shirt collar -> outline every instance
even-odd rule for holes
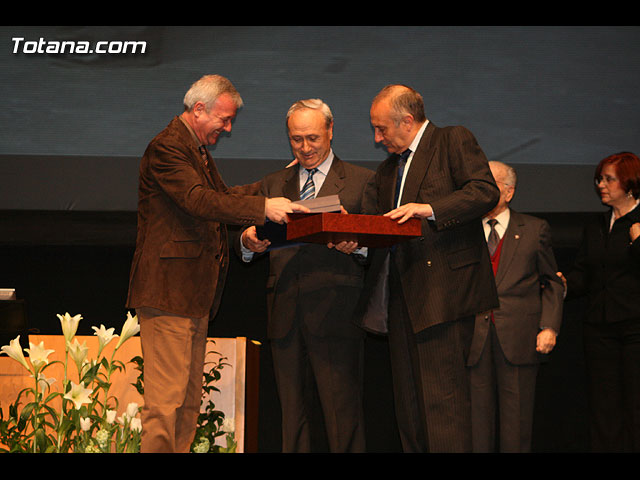
[[[498,225],[505,229],[507,228],[510,218],[510,210],[511,209],[507,208],[506,209],[494,218],[498,221]],[[483,220],[484,225],[488,222],[489,218],[490,217],[484,217]]]
[[[334,158],[334,154],[331,148],[327,157],[321,164],[316,167],[320,173],[322,173],[325,177],[329,172]],[[300,175],[304,174],[306,178],[307,171],[301,164],[299,169]]]
[[[206,146],[202,145],[195,132],[189,123],[184,119],[182,115],[179,115],[178,117],[186,127],[187,129],[190,133],[194,141],[198,147],[205,147],[206,149]]]
[[[419,130],[414,137],[413,141],[411,143],[408,148],[410,149],[413,154],[416,151],[422,137],[427,126],[429,122],[429,120],[425,120],[425,121],[422,125]]]

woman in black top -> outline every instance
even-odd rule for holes
[[[597,167],[594,177],[596,190],[603,204],[611,209],[586,227],[573,271],[566,277],[567,296],[588,295],[589,305],[583,329],[589,405],[591,450],[601,452],[640,452],[640,206],[640,160],[634,153],[622,152],[603,159]]]

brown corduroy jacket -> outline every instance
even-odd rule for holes
[[[265,198],[258,195],[261,182],[232,188],[226,186],[207,150],[200,147],[181,119],[177,117],[151,141],[145,152],[140,165],[137,238],[130,276],[127,308],[150,307],[176,314],[193,317],[214,316],[218,309],[228,267],[228,245],[226,224],[244,225],[263,224],[265,220]],[[206,167],[203,154],[208,162]]]

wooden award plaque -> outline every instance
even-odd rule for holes
[[[413,217],[401,225],[385,216],[372,215],[330,213],[317,213],[313,214],[289,214],[290,221],[287,225],[287,241],[326,244],[330,242],[336,244],[342,241],[357,241],[359,246],[377,248],[388,247],[405,240],[421,236],[421,221]]]

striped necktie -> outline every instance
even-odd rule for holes
[[[495,219],[490,219],[486,222],[489,224],[491,230],[490,231],[487,242],[490,255],[493,256],[500,241],[499,235],[494,226],[499,222]]]
[[[306,181],[301,191],[300,196],[300,200],[306,200],[310,198],[315,198],[315,185],[312,177],[316,173],[318,169],[314,168],[315,169],[307,169],[308,176]]]

